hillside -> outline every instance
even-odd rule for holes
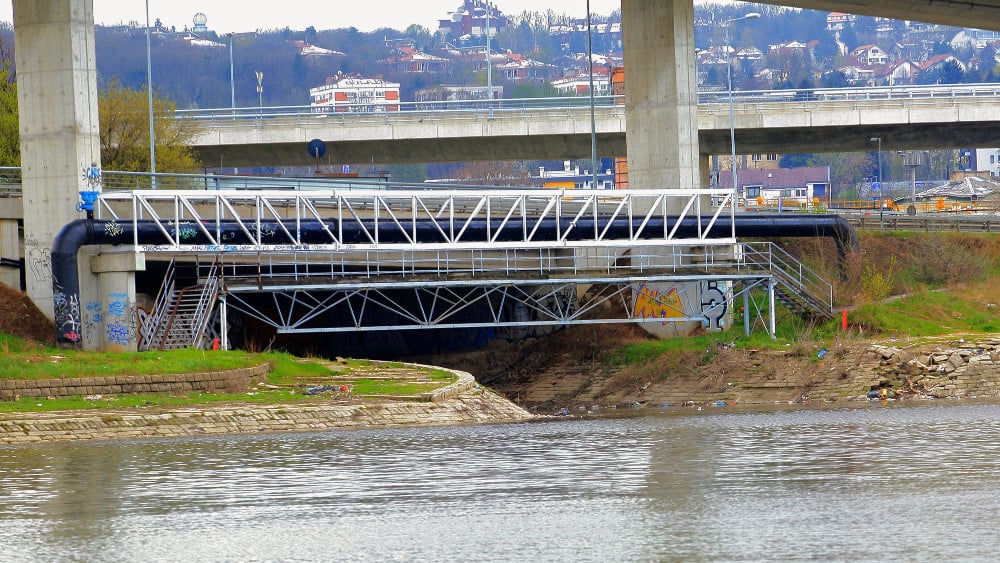
[[[52,321],[47,318],[35,305],[27,295],[6,285],[0,284],[0,311],[4,311],[0,316],[0,333],[5,333],[51,345],[55,343],[55,329]]]

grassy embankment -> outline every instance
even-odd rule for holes
[[[749,337],[743,336],[742,319],[738,313],[730,330],[719,333],[707,333],[691,338],[657,340],[623,346],[606,354],[606,362],[614,369],[663,359],[673,353],[699,352],[710,355],[718,345],[732,343],[741,348],[827,347],[837,339],[926,338],[955,334],[968,335],[1000,332],[1000,235],[985,233],[879,233],[861,232],[860,251],[849,257],[845,265],[839,265],[831,241],[801,239],[781,242],[809,266],[833,282],[837,310],[848,309],[849,326],[845,332],[840,329],[840,319],[819,323],[807,323],[779,307],[776,340],[771,340],[760,327]]]
[[[848,331],[841,331],[839,320],[812,324],[778,308],[777,339],[772,341],[759,327],[749,338],[742,334],[742,321],[737,313],[732,330],[684,338],[649,341],[601,351],[605,361],[612,369],[659,361],[673,353],[700,353],[710,362],[712,351],[721,343],[750,348],[780,348],[790,346],[828,346],[837,339],[919,338],[953,334],[1000,333],[1000,236],[989,234],[949,233],[861,233],[861,250],[840,266],[832,242],[808,239],[781,242],[810,267],[835,283],[836,306],[850,310]],[[82,398],[44,400],[28,399],[0,403],[0,411],[191,405],[218,402],[271,403],[318,400],[302,392],[309,386],[350,376],[352,395],[409,394],[431,390],[454,381],[451,373],[429,370],[420,384],[409,378],[365,378],[377,365],[360,359],[341,363],[302,360],[283,353],[255,354],[239,351],[213,352],[194,350],[116,354],[69,351],[51,348],[0,334],[0,374],[8,378],[48,378],[213,371],[251,366],[269,360],[275,367],[265,386],[246,394],[122,395],[111,401],[88,401]]]
[[[197,392],[175,395],[151,394],[94,398],[74,397],[45,399],[27,398],[0,402],[0,412],[48,411],[102,408],[164,407],[232,402],[264,404],[329,400],[331,396],[349,396],[339,392],[340,385],[347,384],[350,397],[389,395],[413,395],[437,389],[456,381],[458,377],[445,370],[407,367],[402,364],[353,359],[335,362],[299,358],[283,353],[258,354],[241,351],[211,351],[197,350],[157,351],[121,354],[78,351],[49,347],[0,333],[0,373],[4,379],[62,379],[76,377],[101,377],[142,374],[148,375],[219,371],[253,366],[269,361],[274,367],[262,386],[245,393],[211,393]],[[332,384],[338,391],[311,395],[305,393],[309,388]]]

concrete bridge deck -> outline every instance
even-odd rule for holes
[[[441,162],[452,161],[585,158],[591,155],[591,111],[586,98],[550,98],[521,100],[498,100],[491,108],[482,103],[444,102],[401,104],[401,111],[374,113],[320,113],[308,106],[181,111],[178,116],[199,121],[204,126],[194,143],[203,161],[212,166],[226,167],[310,165],[316,162],[307,152],[308,141],[321,138],[328,146],[324,164],[375,162]],[[1000,143],[1000,84],[826,89],[742,92],[734,93],[734,129],[740,153],[871,151],[870,137],[876,136],[891,141],[891,150],[996,146]],[[698,143],[701,154],[726,154],[730,149],[730,119],[727,93],[700,93],[698,109]],[[598,97],[594,109],[594,129],[600,156],[626,155],[626,111],[621,97]]]

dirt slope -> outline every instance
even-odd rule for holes
[[[53,322],[44,315],[25,293],[0,283],[0,332],[6,333],[46,344],[55,344],[55,332]]]

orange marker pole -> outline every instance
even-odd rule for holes
[[[842,311],[841,328],[843,331],[847,331],[848,321],[847,311],[848,310],[844,309]]]

